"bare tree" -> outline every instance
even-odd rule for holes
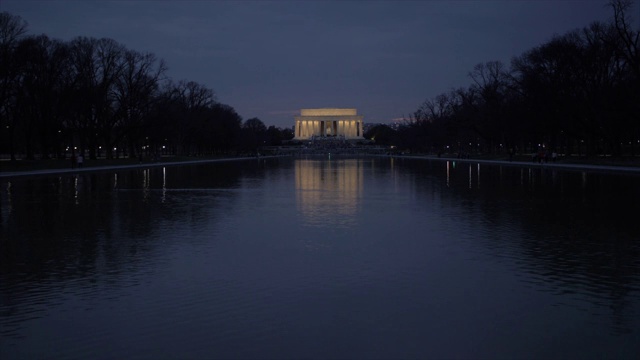
[[[114,90],[115,84],[123,69],[123,58],[125,50],[122,45],[111,39],[100,39],[80,37],[71,42],[72,75],[77,99],[77,107],[72,126],[82,151],[88,148],[91,159],[95,158],[100,136],[105,138],[105,133],[112,131],[117,121],[115,114],[115,101]]]
[[[507,70],[503,63],[496,61],[477,64],[469,75],[473,82],[472,87],[478,96],[477,107],[478,113],[475,119],[473,126],[476,132],[485,140],[490,151],[495,151],[501,145],[507,142],[507,124],[506,111],[509,87],[508,84],[510,78]]]
[[[111,158],[113,145],[121,141],[124,136],[128,136],[128,144],[132,153],[139,151],[142,145],[149,153],[152,147],[160,145],[160,139],[149,137],[149,133],[144,134],[153,124],[149,122],[154,102],[157,97],[159,82],[167,68],[162,60],[158,61],[154,54],[144,54],[131,50],[126,50],[122,58],[122,66],[120,74],[115,82],[113,91],[115,99],[115,114],[114,121],[110,123],[110,128],[103,130],[103,139],[107,148],[107,156]]]
[[[633,21],[629,13],[634,4],[632,0],[614,0],[609,3],[614,13],[614,25],[622,45],[622,55],[631,68],[634,72],[636,77],[640,79],[640,31],[632,29]]]
[[[205,86],[196,82],[190,81],[181,81],[176,84],[170,82],[165,91],[168,95],[173,113],[173,119],[170,120],[172,144],[175,144],[177,153],[182,154],[189,154],[198,152],[198,148],[203,148],[207,137],[209,125],[207,116],[208,110],[211,110],[216,104],[214,92]]]
[[[20,61],[22,65],[20,86],[18,90],[17,101],[21,125],[27,158],[33,159],[35,149],[40,152],[43,158],[47,158],[54,153],[59,156],[61,154],[63,119],[67,112],[69,101],[67,85],[68,61],[68,47],[60,41],[49,39],[45,34],[35,37],[28,37],[20,41],[16,51],[16,56]],[[38,145],[38,149],[33,148]]]
[[[1,139],[3,144],[8,144],[6,149],[0,149],[9,151],[11,156],[11,160],[15,160],[15,150],[14,146],[15,138],[15,121],[18,121],[14,116],[16,92],[18,88],[20,64],[15,60],[15,49],[20,39],[27,31],[27,23],[21,18],[3,11],[0,15],[0,127],[4,135]]]

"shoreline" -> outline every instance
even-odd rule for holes
[[[367,156],[436,161],[448,161],[462,163],[469,163],[532,168],[590,172],[615,173],[640,174],[640,166],[608,165],[594,164],[554,162],[540,163],[529,161],[514,160],[516,161],[490,159],[477,159],[469,158],[463,159],[455,157],[438,157],[434,155],[365,155]],[[168,166],[190,165],[219,162],[240,161],[283,157],[278,155],[264,156],[257,157],[253,156],[203,159],[196,160],[170,161],[132,164],[92,166],[80,168],[55,168],[35,170],[9,171],[8,172],[0,171],[0,179],[34,176],[39,176],[96,172]]]
[[[482,159],[477,159],[469,158],[465,159],[452,157],[423,156],[417,155],[413,156],[409,155],[393,156],[394,157],[406,159],[420,159],[425,160],[448,161],[463,163],[471,163],[495,165],[518,167],[523,167],[545,169],[552,169],[573,171],[594,172],[617,173],[640,174],[640,167],[636,166],[612,165],[565,163],[561,161],[555,162],[544,162],[540,163],[529,161],[518,161]]]
[[[79,168],[56,168],[36,170],[30,170],[6,172],[0,171],[0,178],[13,178],[31,176],[56,175],[59,174],[70,174],[94,172],[134,169],[154,167],[169,166],[191,165],[196,164],[217,162],[240,161],[252,160],[272,157],[271,155],[258,158],[254,157],[236,157],[194,160],[158,162],[118,165],[91,166]]]

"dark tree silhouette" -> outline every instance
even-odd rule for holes
[[[534,152],[539,147],[565,153],[591,156],[605,153],[614,155],[635,154],[635,147],[640,145],[640,78],[638,74],[639,55],[638,50],[640,35],[631,28],[631,1],[617,0],[610,4],[614,11],[613,23],[594,23],[582,29],[559,35],[513,59],[509,69],[497,61],[478,64],[469,74],[472,81],[470,87],[455,90],[425,101],[409,118],[406,124],[398,131],[400,144],[411,151],[429,151],[453,148],[460,152],[504,152],[514,149],[524,152]]]
[[[6,144],[0,150],[9,152],[12,162],[16,160],[15,154],[16,130],[18,119],[15,115],[16,98],[19,87],[21,63],[15,58],[15,49],[20,39],[27,31],[27,23],[21,18],[3,11],[0,15],[0,127],[3,135],[0,139],[2,144]]]
[[[385,146],[396,145],[397,138],[397,132],[390,127],[382,124],[383,125],[377,125],[368,130],[364,135],[365,138],[370,139],[374,141],[376,145],[381,145]]]
[[[267,128],[263,122],[259,119],[254,117],[249,119],[245,121],[242,127],[243,140],[242,145],[243,150],[248,151],[255,151],[258,147],[266,145],[267,133]]]
[[[162,144],[162,138],[155,136],[153,128],[159,124],[151,120],[154,105],[158,95],[159,82],[166,69],[163,61],[158,61],[153,54],[143,54],[130,50],[124,52],[121,72],[115,83],[114,89],[115,105],[115,116],[110,128],[106,128],[102,133],[104,143],[107,149],[107,157],[112,158],[112,146],[127,137],[129,150],[132,154],[146,150],[147,154],[157,154]]]
[[[62,152],[62,130],[64,126],[63,122],[68,113],[70,102],[69,85],[67,76],[69,67],[68,47],[62,42],[50,39],[44,35],[34,37],[28,37],[20,41],[15,52],[15,56],[21,63],[21,78],[20,85],[17,95],[17,115],[21,118],[20,127],[23,137],[27,159],[33,159],[36,150],[40,152],[43,158],[48,158],[53,154],[59,157]]]

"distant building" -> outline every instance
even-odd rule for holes
[[[363,116],[357,114],[357,109],[333,108],[322,108],[318,109],[301,109],[300,116],[295,116],[294,140],[307,140],[316,137],[343,137],[347,140],[356,139],[363,139]]]

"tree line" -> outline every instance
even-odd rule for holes
[[[52,39],[45,35],[27,35],[27,23],[20,17],[0,12],[0,154],[10,154],[12,161],[21,153],[27,159],[56,157],[61,158],[81,152],[92,158],[101,157],[176,155],[207,155],[252,152],[261,146],[278,144],[293,137],[292,130],[268,127],[258,118],[244,120],[231,106],[218,102],[212,89],[193,81],[174,81],[168,78],[166,64],[154,55],[129,49],[112,39],[97,39],[80,36],[68,42]],[[509,67],[498,61],[479,63],[469,74],[471,84],[428,99],[396,130],[383,125],[372,128],[365,136],[382,145],[392,145],[414,152],[486,153],[515,152],[536,152],[540,147],[564,154],[587,154],[636,155],[640,145],[640,32],[632,27],[631,10],[634,4],[629,0],[614,0],[610,4],[613,19],[607,23],[596,22],[586,27],[560,35],[513,58]]]
[[[126,156],[132,157],[168,155],[212,155],[254,151],[259,146],[276,144],[293,136],[291,130],[265,126],[259,118],[244,120],[231,106],[218,102],[212,89],[193,81],[174,81],[167,77],[167,66],[152,53],[143,53],[127,48],[113,39],[103,38],[99,39],[81,36],[67,42],[50,38],[46,35],[28,35],[26,20],[3,11],[0,16],[0,153],[9,155],[14,161],[17,154],[23,154],[26,159],[43,158],[63,158],[80,152],[94,159],[98,157],[116,158]]]
[[[410,151],[466,153],[535,152],[541,148],[565,154],[610,155],[636,154],[640,146],[640,31],[632,29],[632,20],[629,14],[633,5],[632,1],[621,0],[608,3],[613,13],[612,20],[607,23],[596,22],[586,27],[558,36],[513,58],[509,67],[498,61],[479,63],[469,74],[472,83],[467,87],[451,90],[427,100],[405,120],[405,124],[396,131],[384,126],[373,128],[368,135],[380,143],[395,144]]]

